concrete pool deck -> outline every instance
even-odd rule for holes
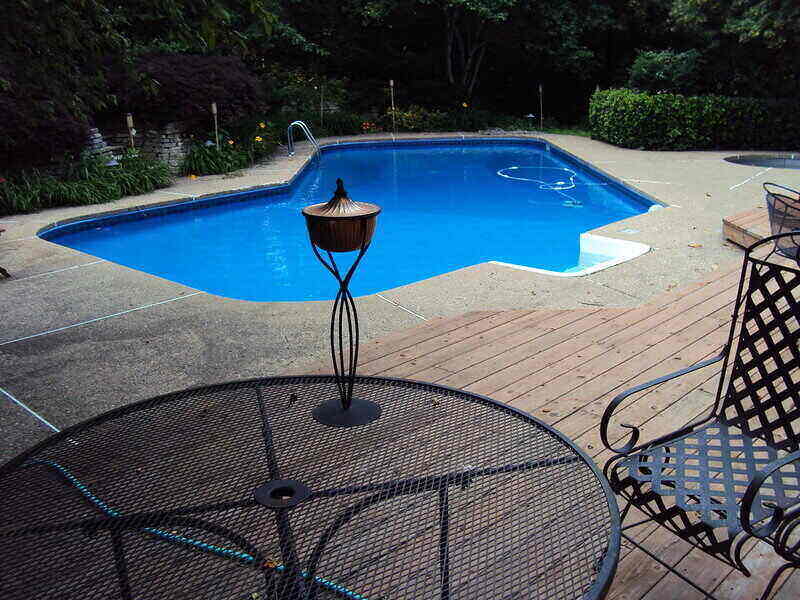
[[[280,156],[237,177],[180,178],[171,188],[105,205],[72,207],[1,218],[0,262],[14,277],[0,282],[0,304],[3,308],[0,347],[0,428],[2,438],[1,461],[48,435],[51,430],[23,407],[27,407],[60,429],[112,408],[169,391],[202,384],[299,370],[324,358],[330,302],[258,303],[221,298],[41,240],[35,232],[54,222],[85,215],[288,181],[308,157],[308,147],[299,145],[297,157]],[[646,152],[621,149],[587,138],[547,134],[528,136],[543,138],[663,202],[668,207],[602,227],[593,233],[649,244],[653,249],[642,257],[585,277],[558,278],[486,263],[358,299],[365,341],[433,319],[479,310],[554,308],[635,307],[662,293],[684,286],[741,260],[741,250],[722,239],[721,218],[764,204],[760,184],[769,179],[794,188],[800,187],[800,171],[743,166],[721,160],[737,152]],[[321,140],[326,143],[377,138],[381,135]],[[451,133],[399,137],[454,137]]]

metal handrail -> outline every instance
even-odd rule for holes
[[[296,120],[287,127],[287,147],[289,156],[294,156],[293,126],[296,126],[300,128],[314,148],[314,154],[313,152],[312,157],[320,155],[320,147],[307,124],[301,120]]]

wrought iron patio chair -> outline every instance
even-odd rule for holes
[[[800,230],[800,192],[779,184],[767,182],[763,184],[768,212],[771,231],[773,235]],[[776,243],[776,251],[785,256],[793,257],[799,249],[794,243],[794,238],[782,239]]]
[[[744,260],[728,342],[718,356],[635,387],[618,395],[608,406],[601,421],[601,435],[604,446],[616,454],[605,464],[605,472],[615,492],[627,501],[621,513],[623,520],[633,506],[645,514],[648,518],[623,527],[623,537],[708,598],[715,598],[632,539],[626,530],[655,521],[694,546],[750,577],[750,572],[743,562],[743,552],[751,547],[747,542],[759,539],[771,545],[783,561],[773,574],[761,598],[767,599],[784,570],[800,567],[800,347],[800,273],[796,259],[788,260],[778,250],[792,246],[800,248],[800,231],[765,238],[748,248]],[[666,436],[640,444],[640,428],[626,424],[611,426],[616,411],[629,396],[720,361],[722,365],[715,403],[707,415]]]

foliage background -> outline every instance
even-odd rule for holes
[[[120,122],[125,112],[134,111],[138,122],[179,120],[208,127],[210,101],[217,101],[224,127],[246,113],[309,115],[330,111],[330,131],[352,131],[359,121],[381,125],[390,103],[388,79],[394,79],[397,111],[410,114],[427,113],[423,122],[437,122],[441,113],[460,119],[464,127],[487,121],[481,111],[517,118],[538,113],[542,88],[545,117],[563,123],[585,123],[593,90],[630,86],[641,91],[740,98],[797,98],[800,92],[800,2],[793,0],[564,0],[557,2],[521,0],[132,0],[122,3],[105,0],[28,0],[5,5],[0,31],[0,172],[77,157],[89,125]]]

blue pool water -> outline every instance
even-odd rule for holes
[[[44,239],[207,292],[231,298],[258,301],[328,300],[336,295],[335,281],[313,256],[300,210],[304,205],[329,200],[340,176],[353,200],[376,203],[383,207],[374,239],[350,287],[354,295],[371,294],[468,266],[492,260],[561,272],[576,268],[579,262],[579,236],[582,232],[647,211],[652,202],[580,165],[564,153],[535,141],[459,141],[355,144],[325,148],[319,164],[310,164],[290,187],[215,200],[85,221],[49,229],[40,234]],[[352,254],[338,254],[336,259],[347,265]]]

